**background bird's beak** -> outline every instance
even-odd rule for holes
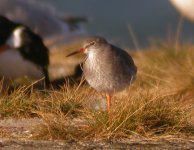
[[[0,53],[8,49],[10,49],[10,48],[7,44],[3,44],[5,45],[0,46]]]
[[[81,50],[75,51],[67,55],[66,57],[68,57],[79,53],[84,52],[85,49],[83,48],[79,49]]]

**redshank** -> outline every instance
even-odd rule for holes
[[[24,60],[30,62],[28,63],[41,70],[45,77],[45,82],[47,87],[49,86],[50,82],[48,73],[49,57],[49,52],[47,48],[44,44],[40,36],[34,33],[27,27],[21,24],[13,22],[6,18],[2,16],[0,16],[0,36],[1,34],[0,43],[0,52],[4,50],[10,49],[14,49],[21,55]],[[20,70],[20,68],[15,68],[18,69],[18,73]],[[9,67],[11,66],[7,66],[5,67]]]
[[[99,92],[102,92],[106,94],[107,100],[107,110],[110,111],[111,101],[112,96],[116,92],[121,91],[128,87],[135,79],[137,69],[131,56],[125,51],[107,42],[104,38],[96,36],[90,38],[84,42],[83,46],[80,50],[70,53],[67,57],[71,56],[80,52],[84,52],[87,56],[84,63],[83,64],[83,73],[85,77],[85,78],[90,85]]]

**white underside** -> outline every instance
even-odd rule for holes
[[[0,76],[3,76],[9,78],[13,78],[26,77],[26,76],[31,78],[34,79],[39,79],[43,77],[43,75],[41,71],[37,66],[30,62],[22,58],[18,51],[13,50],[10,50],[0,53]]]
[[[170,1],[178,10],[179,11],[180,11],[182,15],[183,15],[189,19],[193,21],[194,21],[194,0],[170,0]]]

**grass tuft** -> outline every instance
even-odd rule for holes
[[[116,93],[113,100],[113,104],[109,113],[103,110],[95,110],[93,106],[94,101],[99,104],[106,99],[102,99],[100,93],[97,93],[86,84],[82,84],[71,87],[66,85],[60,90],[53,90],[44,92],[34,91],[30,93],[26,92],[24,87],[18,89],[9,95],[4,95],[0,97],[0,114],[4,117],[31,117],[38,116],[43,122],[42,124],[35,128],[33,138],[39,139],[70,140],[125,138],[135,135],[147,137],[170,135],[189,135],[193,136],[194,132],[194,120],[193,115],[194,111],[193,107],[194,95],[194,73],[193,69],[194,63],[194,48],[190,46],[179,47],[179,49],[174,49],[172,46],[164,44],[159,47],[154,47],[149,50],[141,51],[132,54],[138,67],[138,72],[137,79],[131,87],[120,93]]]

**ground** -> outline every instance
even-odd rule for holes
[[[72,140],[68,141],[58,140],[31,140],[32,132],[34,132],[30,129],[32,129],[42,122],[39,118],[27,119],[17,119],[9,118],[11,119],[6,119],[0,120],[0,132],[4,137],[5,138],[0,138],[0,149],[2,148],[6,150],[25,149],[53,150],[53,149],[57,150],[64,149],[85,149],[83,150],[90,149],[132,149],[136,150],[141,149],[149,150],[152,149],[156,150],[163,149],[170,149],[168,150],[175,149],[179,149],[183,150],[190,149],[194,149],[194,138],[190,137],[180,137],[166,136],[159,138],[148,138],[140,136],[133,136],[132,135],[130,139],[123,139],[115,140],[108,139],[110,140],[94,140],[80,141]]]

